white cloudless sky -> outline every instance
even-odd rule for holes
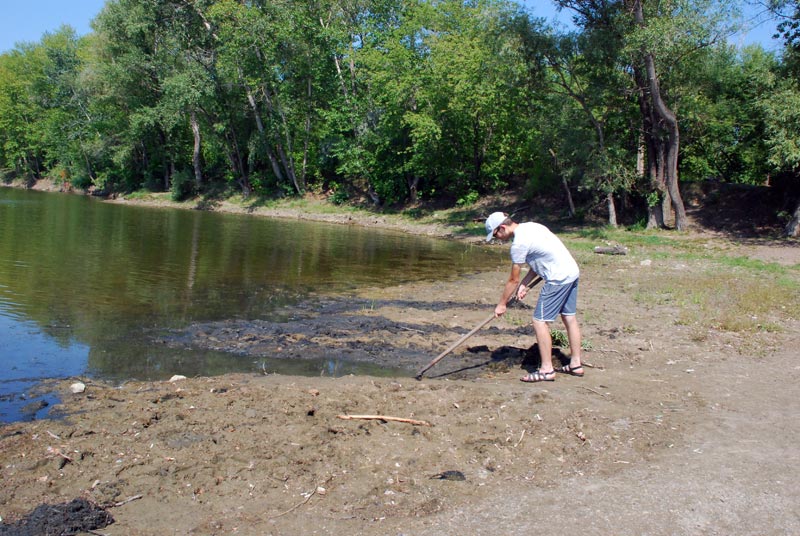
[[[9,51],[22,42],[39,42],[45,32],[54,32],[65,24],[74,28],[79,36],[91,32],[90,21],[102,10],[105,0],[0,0],[0,53]],[[758,0],[742,0],[746,18],[752,27],[747,31],[731,38],[731,42],[738,45],[759,43],[767,50],[777,50],[781,48],[780,42],[772,40],[771,36],[775,30],[775,21],[769,21],[758,24],[763,17],[759,12],[758,8],[749,3]],[[535,16],[545,18],[550,22],[557,21],[569,26],[571,17],[568,10],[557,13],[552,0],[521,0],[522,4],[532,11]]]

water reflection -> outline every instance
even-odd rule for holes
[[[107,379],[161,379],[173,374],[206,375],[253,370],[298,374],[397,373],[341,360],[295,363],[265,358],[259,362],[222,352],[166,349],[153,342],[155,332],[193,322],[226,319],[273,319],[299,300],[313,300],[313,296],[368,285],[394,284],[467,272],[496,254],[450,242],[350,226],[328,225],[202,212],[114,205],[86,197],[0,188],[0,350],[4,366],[0,372],[0,421],[19,419],[20,383],[45,378],[87,375]]]

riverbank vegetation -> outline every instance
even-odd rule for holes
[[[248,2],[200,0],[109,0],[93,23],[94,32],[79,38],[69,26],[0,55],[0,170],[6,180],[52,178],[68,186],[102,193],[169,192],[175,200],[198,195],[210,198],[232,194],[264,199],[319,193],[335,204],[365,203],[377,209],[430,205],[468,207],[484,197],[512,188],[528,197],[561,193],[565,213],[578,217],[593,214],[613,225],[638,222],[653,227],[686,228],[684,184],[709,180],[779,189],[773,211],[791,236],[800,228],[799,179],[800,42],[796,28],[800,12],[798,0],[772,1],[769,8],[786,23],[780,27],[786,48],[779,53],[728,44],[736,27],[739,2],[728,0],[611,1],[555,0],[575,21],[569,31],[553,28],[516,3],[507,1],[345,0]]]

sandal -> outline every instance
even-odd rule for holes
[[[555,368],[556,372],[567,374],[579,377],[583,377],[584,373],[582,365],[580,365],[573,367],[570,365],[566,365],[564,366]]]
[[[546,381],[555,381],[555,371],[546,372],[542,372],[539,370],[535,370],[519,380],[528,383],[532,383]]]

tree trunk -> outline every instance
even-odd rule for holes
[[[406,179],[409,190],[409,200],[412,204],[417,202],[418,198],[418,192],[419,176],[415,174],[414,175]]]
[[[312,81],[309,76],[307,83],[307,90],[308,106],[306,112],[306,116],[304,132],[304,138],[303,153],[300,178],[299,179],[302,189],[305,190],[307,183],[307,170],[309,150],[311,130],[312,102]]]
[[[275,147],[278,154],[283,165],[283,168],[291,180],[298,194],[302,194],[303,190],[298,182],[291,156],[292,150],[292,139],[285,114],[279,103],[273,104],[273,97],[266,86],[262,86],[262,90],[269,112],[273,114],[277,113],[281,120],[281,124],[284,135],[284,140],[286,144],[286,149],[284,149],[283,144],[276,140]]]
[[[564,187],[568,204],[570,217],[574,217],[576,212],[575,208],[569,187],[567,180],[563,173],[561,168],[560,163],[555,153],[552,148],[548,150],[553,160],[553,164],[555,169],[557,173],[561,178],[563,187]]]
[[[273,171],[276,177],[277,182],[281,183],[284,182],[284,176],[277,159],[267,143],[265,130],[255,98],[249,87],[246,87],[246,92],[247,98],[252,110],[258,131],[264,141],[266,153]]]
[[[380,197],[375,190],[372,184],[369,184],[367,193],[373,203],[376,207],[380,207],[381,203],[381,201]]]
[[[658,140],[658,123],[654,117],[650,100],[647,95],[648,91],[646,81],[639,67],[634,67],[634,79],[638,88],[638,95],[642,124],[642,141],[646,158],[646,177],[649,183],[650,191],[647,200],[648,221],[646,228],[651,229],[664,228],[664,219],[660,200],[666,196],[663,171],[663,149]],[[656,195],[659,199],[652,199],[649,195]]]
[[[171,186],[172,180],[176,173],[175,163],[174,159],[170,157],[169,162],[168,172],[165,178],[165,191],[169,191]]]
[[[225,136],[228,143],[226,145],[226,153],[228,157],[232,173],[238,177],[237,181],[242,191],[243,196],[247,199],[252,191],[247,170],[244,165],[244,159],[243,159],[236,140],[236,133],[231,126],[230,132],[226,131]]]
[[[163,162],[162,173],[163,187],[164,191],[169,191],[170,187],[170,173],[171,159],[168,140],[167,136],[163,130],[159,128],[159,138],[164,155],[165,161]]]
[[[645,66],[650,97],[656,117],[664,124],[668,133],[668,140],[665,153],[664,182],[670,197],[672,207],[675,213],[675,226],[679,231],[686,228],[686,216],[685,209],[678,186],[678,157],[680,136],[677,118],[673,111],[667,107],[662,98],[653,55],[646,51],[643,58]],[[645,25],[641,0],[635,0],[633,5],[635,21],[640,25]]]
[[[192,110],[190,117],[191,126],[194,138],[193,159],[192,157],[196,186],[199,190],[203,184],[203,178],[201,162],[201,139],[200,128],[196,112]]]
[[[607,192],[607,199],[608,217],[609,219],[608,224],[613,227],[617,227],[618,225],[615,204],[614,198],[612,192]]]
[[[792,220],[788,223],[785,229],[785,235],[788,237],[796,237],[800,236],[800,201],[798,201],[798,204],[794,212]]]
[[[94,184],[96,179],[95,178],[92,168],[91,163],[87,154],[85,151],[81,151],[84,158],[88,176],[93,185]]]

